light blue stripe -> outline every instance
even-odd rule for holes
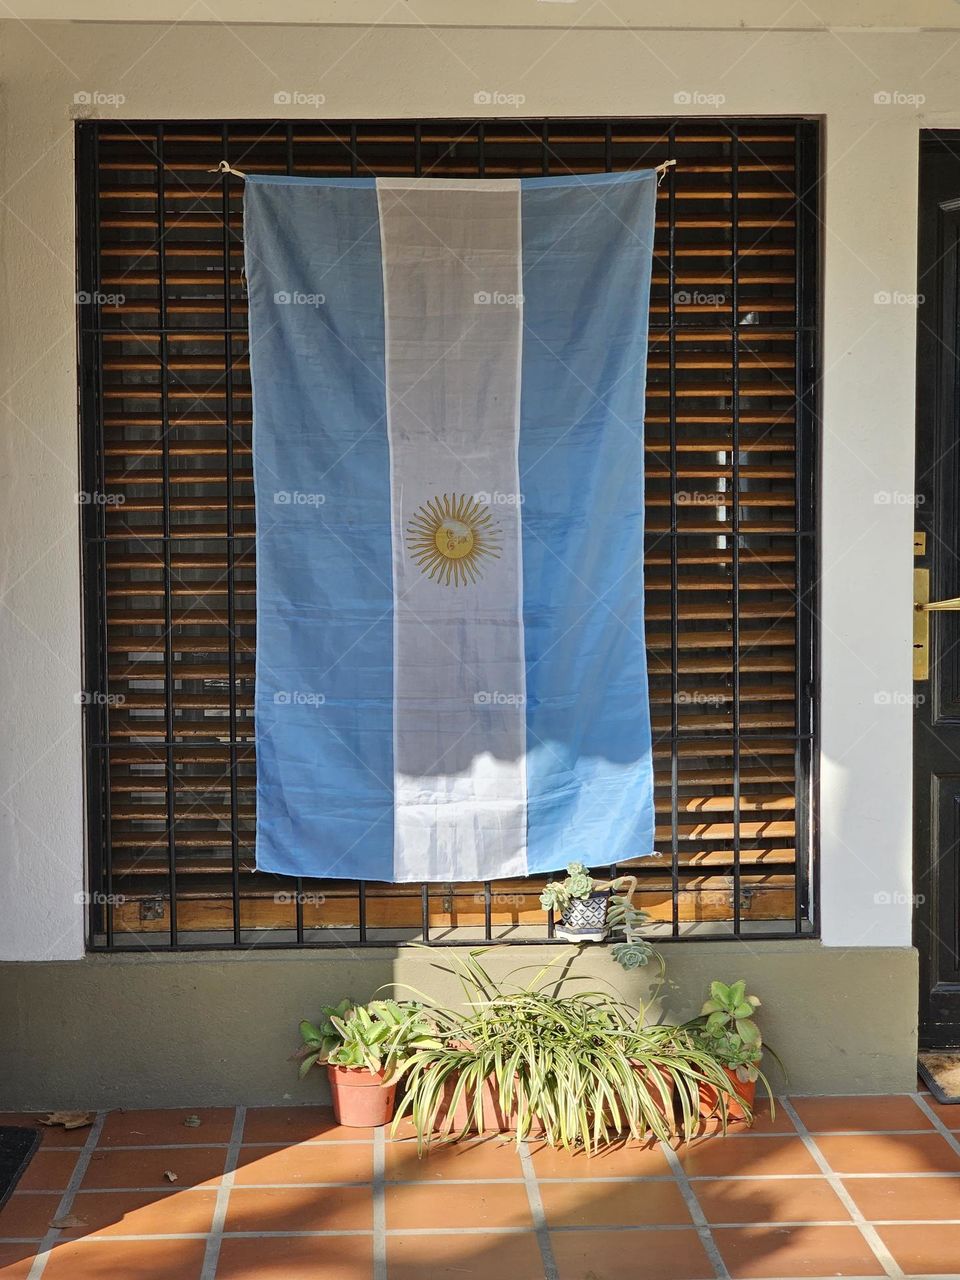
[[[319,178],[278,175],[245,174],[245,185],[313,187],[314,189],[361,188],[376,189],[376,177],[345,177]]]
[[[656,198],[655,174],[646,173],[524,181],[522,196],[524,322],[520,443],[527,695],[529,872],[558,869],[574,859],[596,866],[653,852],[653,785],[643,609],[644,448],[643,423],[652,239]]]
[[[245,192],[245,234],[254,406],[254,472],[257,512],[257,866],[264,870],[299,875],[391,879],[393,854],[392,639],[393,628],[389,462],[385,412],[382,278],[376,193],[371,180],[324,182],[261,178],[248,181]]]

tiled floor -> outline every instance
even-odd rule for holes
[[[518,1154],[511,1142],[492,1137],[446,1147],[419,1161],[410,1140],[390,1141],[383,1133],[340,1129],[321,1108],[200,1111],[189,1125],[186,1111],[110,1113],[86,1131],[44,1130],[44,1144],[0,1218],[0,1280],[374,1280],[672,1280],[899,1276],[960,1277],[960,1108],[940,1107],[921,1094],[890,1097],[797,1098],[784,1100],[773,1121],[765,1112],[752,1130],[710,1137],[677,1149],[627,1144],[595,1159],[531,1145]],[[24,1122],[24,1117],[0,1116],[0,1123]]]

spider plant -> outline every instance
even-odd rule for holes
[[[701,1081],[721,1086],[727,1081],[718,1064],[676,1028],[643,1028],[641,1013],[605,991],[566,989],[578,979],[557,977],[547,964],[526,985],[494,978],[481,961],[482,950],[453,958],[453,968],[437,967],[457,974],[466,994],[467,1012],[436,1011],[437,1043],[414,1049],[399,1070],[406,1088],[394,1124],[409,1113],[422,1150],[436,1132],[453,1139],[484,1126],[484,1097],[494,1100],[504,1127],[515,1127],[518,1144],[537,1128],[548,1144],[592,1150],[623,1135],[668,1139],[675,1131],[673,1112],[675,1092],[679,1098],[684,1132],[689,1137],[699,1123],[697,1101]]]

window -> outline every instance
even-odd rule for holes
[[[647,618],[658,813],[657,856],[641,863],[639,901],[664,937],[788,936],[815,931],[815,581],[818,127],[813,121],[615,120],[81,123],[78,127],[78,228],[86,745],[92,948],[360,945],[424,937],[438,945],[494,937],[534,943],[551,935],[536,880],[424,887],[286,880],[253,872],[255,757],[253,741],[255,563],[250,391],[242,265],[242,182],[210,173],[223,157],[243,170],[303,174],[511,176],[648,167],[676,158],[660,189],[652,302],[647,420]]]

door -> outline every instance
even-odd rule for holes
[[[948,602],[945,609],[919,609],[915,615],[914,672],[915,678],[914,775],[915,941],[920,957],[920,1038],[924,1047],[960,1046],[960,612],[951,606],[960,592],[960,282],[960,133],[921,140],[919,232],[918,371],[915,555],[916,598]]]

